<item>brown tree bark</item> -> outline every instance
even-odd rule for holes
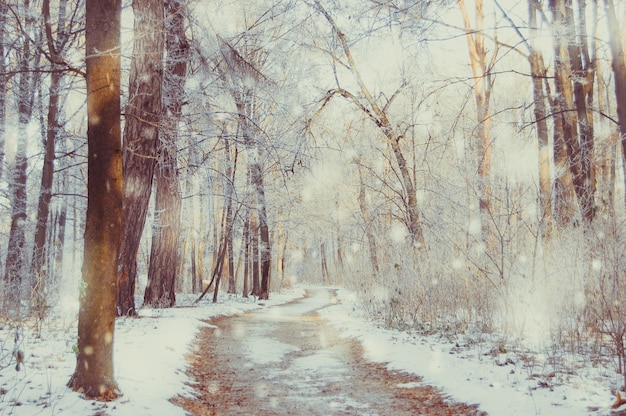
[[[253,166],[252,182],[256,189],[257,199],[257,207],[259,222],[259,230],[260,270],[261,275],[259,299],[269,299],[271,271],[271,245],[269,233],[269,228],[266,203],[262,169],[258,160]]]
[[[117,304],[119,316],[136,316],[134,295],[137,273],[137,255],[146,218],[151,191],[159,137],[159,124],[161,120],[163,66],[164,8],[162,0],[134,0],[133,4],[135,33],[129,85],[129,99],[126,109],[126,118],[123,141],[124,147],[124,207],[122,235],[122,243],[119,260],[119,280]]]
[[[76,368],[68,384],[74,391],[82,391],[85,397],[111,401],[120,394],[114,376],[113,349],[116,309],[117,277],[117,260],[119,252],[122,221],[123,182],[121,141],[120,102],[120,34],[121,0],[86,0],[86,50],[87,72],[88,144],[88,200],[84,238],[83,287],[81,291],[78,330],[78,348]]]
[[[165,42],[166,54],[165,73],[163,82],[165,114],[162,121],[161,138],[158,149],[158,165],[156,170],[157,192],[155,211],[155,220],[148,274],[148,282],[144,296],[144,304],[153,306],[170,307],[175,305],[175,288],[179,259],[179,238],[181,226],[181,193],[179,188],[177,159],[178,129],[181,118],[185,92],[184,85],[187,73],[187,64],[189,57],[189,44],[185,32],[185,18],[186,10],[185,3],[177,0],[166,0],[165,9],[167,17],[165,25]]]
[[[617,19],[614,5],[612,0],[604,0],[610,37],[609,41],[610,45],[612,60],[612,69],[614,77],[615,92],[619,129],[621,140],[623,164],[624,173],[626,170],[626,63],[624,59],[624,52],[621,37],[621,31]]]
[[[260,291],[259,270],[259,231],[257,215],[258,215],[256,211],[251,211],[250,230],[251,259],[251,261],[252,294],[257,297],[260,296],[261,290]]]
[[[565,0],[565,20],[567,29],[567,43],[571,66],[571,78],[574,88],[574,100],[578,125],[577,146],[572,147],[571,165],[578,167],[579,173],[574,175],[574,183],[581,209],[581,215],[585,221],[590,222],[594,219],[595,173],[593,162],[594,146],[594,139],[593,116],[588,105],[593,105],[593,92],[595,70],[588,48],[586,28],[586,0],[579,0],[578,11],[576,18],[574,14],[572,0]]]
[[[556,183],[555,202],[557,206],[558,221],[562,224],[567,224],[573,219],[576,201],[582,215],[584,209],[580,204],[580,180],[581,176],[580,155],[580,149],[578,141],[578,123],[576,109],[574,101],[574,91],[571,79],[572,71],[567,38],[559,32],[567,25],[564,0],[550,0],[549,6],[555,19],[554,23],[555,79],[555,96],[552,102],[555,127],[554,132],[554,143],[555,163],[557,171],[563,181]],[[573,197],[569,191],[574,191]],[[572,185],[570,190],[570,178]]]
[[[536,0],[529,0],[529,26],[532,32],[531,36],[532,40],[529,44],[529,62],[531,71],[533,90],[534,115],[538,141],[538,157],[539,197],[541,228],[541,232],[543,237],[550,236],[553,218],[552,205],[552,191],[550,165],[551,156],[552,152],[550,148],[549,139],[549,132],[547,122],[548,113],[546,106],[546,94],[543,86],[546,79],[546,69],[542,53],[535,46],[536,41],[534,39],[537,34],[537,13],[539,12]]]

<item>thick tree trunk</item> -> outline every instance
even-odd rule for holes
[[[84,286],[80,296],[77,363],[75,371],[68,384],[75,391],[81,390],[86,397],[110,401],[119,395],[118,387],[114,378],[113,349],[116,309],[117,277],[117,260],[119,252],[122,220],[123,183],[120,127],[120,34],[121,0],[86,0],[87,101],[88,109],[88,201],[84,240],[83,280]]]
[[[578,15],[575,19],[573,9],[572,0],[565,0],[565,19],[567,30],[567,44],[571,67],[571,77],[574,88],[574,98],[579,134],[576,142],[576,146],[572,147],[571,164],[577,166],[579,173],[573,177],[574,183],[581,209],[581,217],[588,222],[592,222],[594,215],[595,175],[593,162],[594,142],[593,116],[587,106],[589,101],[593,102],[594,67],[590,59],[586,38],[586,9],[584,0],[579,1]]]
[[[179,259],[180,214],[182,201],[178,182],[175,144],[171,142],[171,146],[161,150],[161,158],[163,165],[158,168],[156,173],[157,181],[157,190],[152,242],[148,274],[148,280],[144,295],[144,304],[154,307],[174,307],[176,302],[175,289]]]
[[[164,12],[163,0],[133,0],[135,34],[129,88],[129,99],[126,109],[126,122],[124,132],[124,207],[121,251],[119,261],[118,314],[122,316],[136,316],[134,296],[137,273],[137,255],[146,218],[151,191],[157,152],[159,127],[162,103]]]
[[[178,128],[181,117],[185,91],[184,86],[187,70],[187,62],[189,55],[189,44],[186,38],[184,20],[186,9],[182,2],[175,0],[167,0],[165,4],[167,19],[165,25],[166,34],[165,45],[167,52],[163,89],[167,93],[163,100],[166,113],[162,121],[161,138],[158,149],[159,160],[156,173],[157,187],[154,228],[148,275],[148,282],[144,296],[144,304],[163,307],[175,306],[175,294],[179,256],[179,237],[181,225],[181,206],[182,202],[178,179],[177,147],[178,143]]]

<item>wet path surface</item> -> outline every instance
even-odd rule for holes
[[[328,289],[307,290],[307,297],[294,302],[232,317],[221,317],[210,321],[217,328],[205,328],[199,334],[194,355],[189,358],[190,363],[188,373],[193,382],[196,398],[176,398],[172,400],[194,415],[476,415],[481,413],[472,406],[447,401],[436,389],[423,384],[414,376],[390,371],[380,364],[371,363],[363,358],[360,343],[352,338],[342,338],[340,333],[317,314],[319,310],[336,303],[335,291]]]

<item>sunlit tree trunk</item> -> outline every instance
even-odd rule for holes
[[[85,397],[111,401],[120,394],[114,376],[113,349],[116,309],[117,277],[117,261],[120,244],[122,216],[123,186],[120,110],[120,34],[121,0],[86,0],[86,38],[88,135],[88,200],[84,239],[83,279],[81,288],[78,328],[78,344],[76,368],[68,384],[73,390],[82,392]]]
[[[599,119],[599,123],[605,125],[608,131],[611,131],[609,137],[604,137],[597,149],[597,154],[595,159],[597,167],[599,210],[611,214],[615,214],[615,185],[618,155],[619,136],[619,126],[614,126],[613,123],[605,119]],[[602,69],[600,65],[600,60],[596,58],[596,68],[598,108],[601,114],[609,114],[609,100],[606,87],[606,83],[602,74]]]
[[[145,223],[151,191],[159,137],[159,124],[161,120],[163,68],[164,9],[163,0],[133,0],[134,18],[134,43],[129,86],[129,97],[125,113],[126,117],[123,140],[124,148],[124,217],[122,233],[122,243],[119,261],[118,314],[122,316],[136,316],[134,296],[137,273],[137,257],[140,242]]]
[[[491,84],[490,68],[491,64],[487,62],[487,53],[484,42],[484,13],[482,0],[475,0],[475,29],[471,24],[464,0],[459,0],[458,3],[463,17],[470,58],[470,65],[472,69],[474,80],[473,88],[476,108],[477,126],[475,130],[476,141],[474,146],[478,164],[477,171],[477,184],[476,188],[478,193],[480,221],[483,241],[488,245],[492,243],[491,228],[492,207],[491,196],[491,151],[490,122],[490,106]],[[495,58],[495,51],[492,57]]]
[[[610,37],[609,41],[612,59],[612,69],[614,77],[615,92],[619,129],[621,140],[623,164],[624,173],[626,173],[626,64],[624,57],[624,52],[621,37],[621,32],[616,15],[614,5],[612,0],[605,0],[605,6]],[[624,176],[626,181],[626,174]]]

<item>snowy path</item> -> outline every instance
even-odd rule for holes
[[[230,317],[217,318],[211,321],[213,325],[202,330],[198,336],[195,354],[191,358],[189,374],[194,383],[194,395],[197,399],[178,397],[175,401],[194,415],[405,415],[426,414],[437,415],[460,414],[480,414],[474,407],[448,401],[432,387],[421,384],[416,377],[387,370],[384,365],[371,363],[363,358],[361,344],[353,338],[343,338],[339,332],[318,315],[318,311],[337,303],[333,289],[309,289],[305,297],[295,302]]]

